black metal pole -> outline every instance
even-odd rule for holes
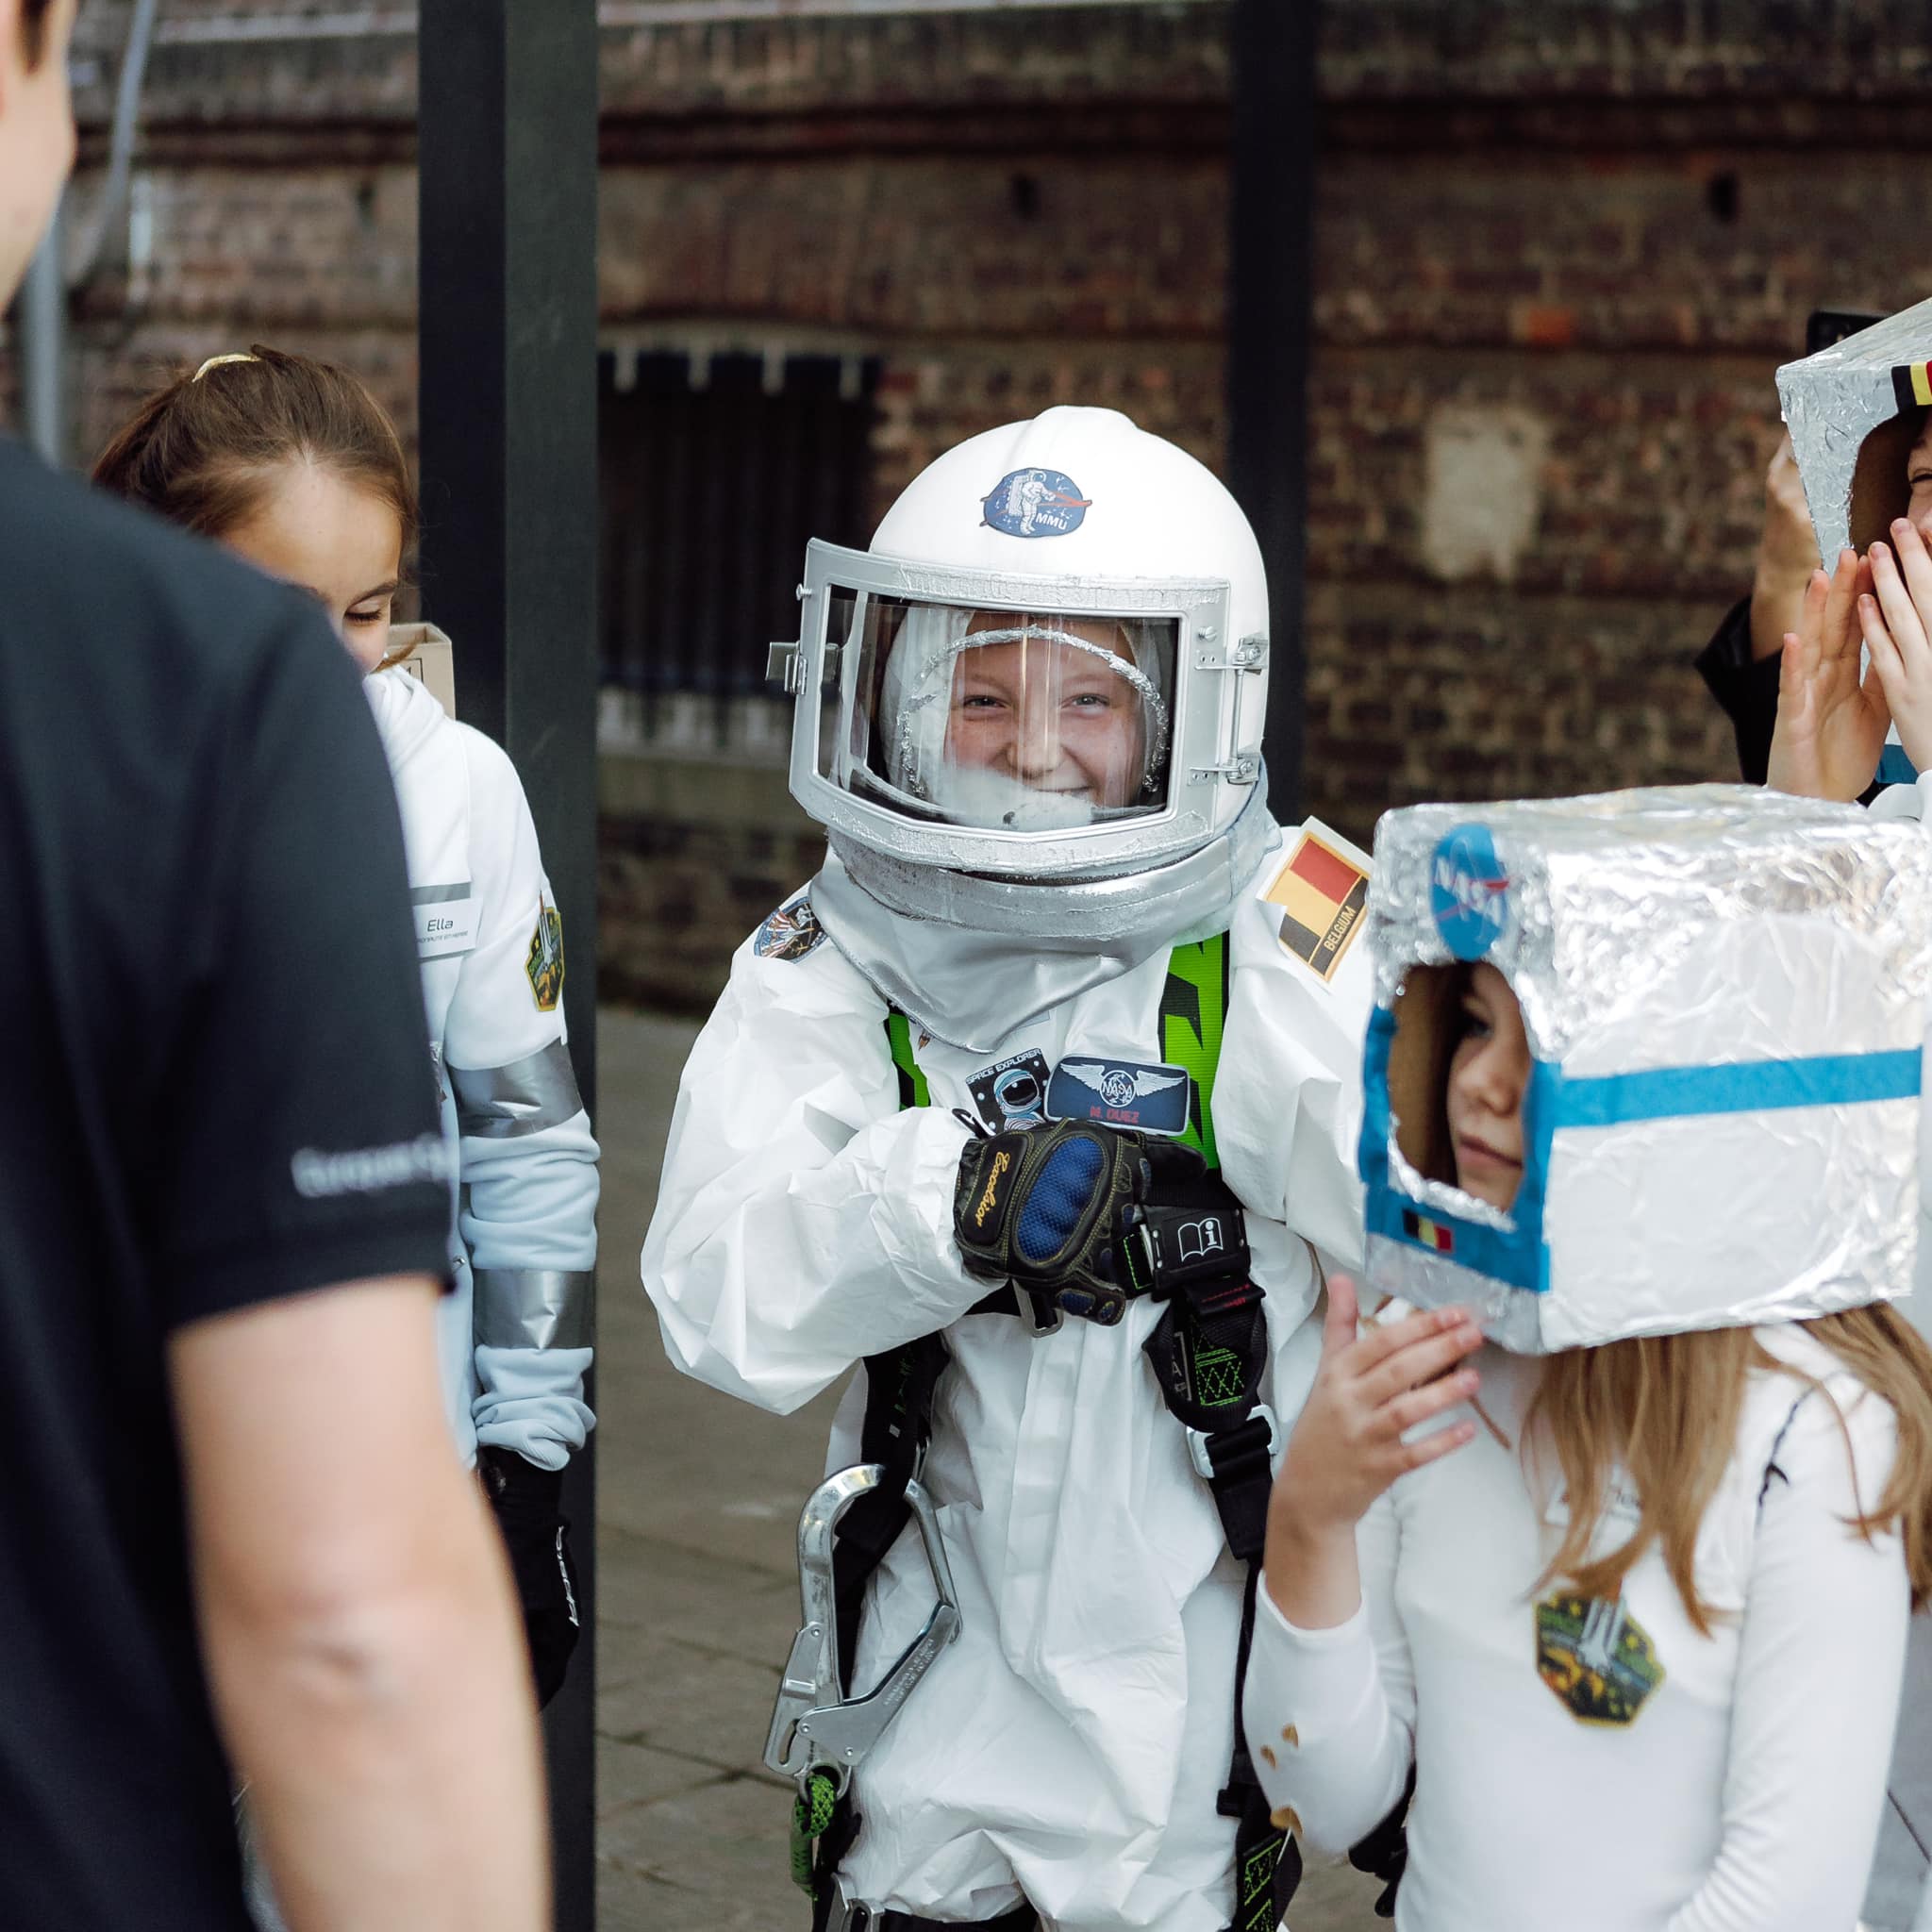
[[[566,941],[565,1010],[580,1090],[595,1116],[595,786],[597,34],[594,0],[422,0],[420,11],[420,400],[425,611],[454,638],[458,714],[503,743],[519,769],[532,809]],[[594,1924],[594,1439],[572,1461],[564,1491],[581,1577],[582,1637],[565,1687],[545,1716],[560,1932],[591,1932]]]
[[[1308,368],[1313,248],[1318,0],[1235,0],[1230,27],[1233,97],[1227,342],[1228,478],[1256,531],[1266,565],[1271,597],[1270,690],[1264,738],[1272,806],[1277,818],[1292,823],[1305,811],[1304,731],[1306,683],[1304,590]]]

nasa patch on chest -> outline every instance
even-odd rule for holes
[[[420,962],[463,954],[475,949],[476,907],[469,882],[416,888],[410,893]]]
[[[1088,1121],[1160,1135],[1178,1135],[1189,1126],[1190,1089],[1188,1074],[1183,1067],[1081,1056],[1063,1058],[1054,1070],[1048,1086],[1045,1110],[1049,1119]]]

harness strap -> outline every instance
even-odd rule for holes
[[[955,1922],[941,1922],[895,1910],[867,1914],[861,1927],[855,1928],[855,1932],[945,1932]],[[1038,1932],[1039,1921],[1033,1907],[1024,1904],[991,1921],[975,1922],[987,1932]]]

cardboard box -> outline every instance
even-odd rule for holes
[[[1360,1170],[1367,1185],[1368,1285],[1419,1305],[1472,1305],[1503,1345],[1532,1354],[1639,1335],[1807,1317],[1907,1292],[1917,1239],[1921,1064],[1932,969],[1932,834],[1917,824],[1741,787],[1707,786],[1483,806],[1431,805],[1388,813],[1377,827],[1368,918],[1377,1001],[1367,1041]],[[1533,1060],[1524,1105],[1524,1177],[1507,1213],[1457,1189],[1442,1104],[1465,973],[1479,958],[1498,968],[1519,996]]]
[[[403,668],[424,683],[448,716],[456,716],[452,644],[450,639],[432,624],[392,626],[390,649],[379,669]]]

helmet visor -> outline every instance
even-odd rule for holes
[[[1061,831],[1158,812],[1167,805],[1177,619],[982,609],[839,590],[829,598],[826,662],[839,665],[835,694],[844,726],[821,736],[822,751],[833,754],[824,774],[851,790],[928,821],[997,831]]]

